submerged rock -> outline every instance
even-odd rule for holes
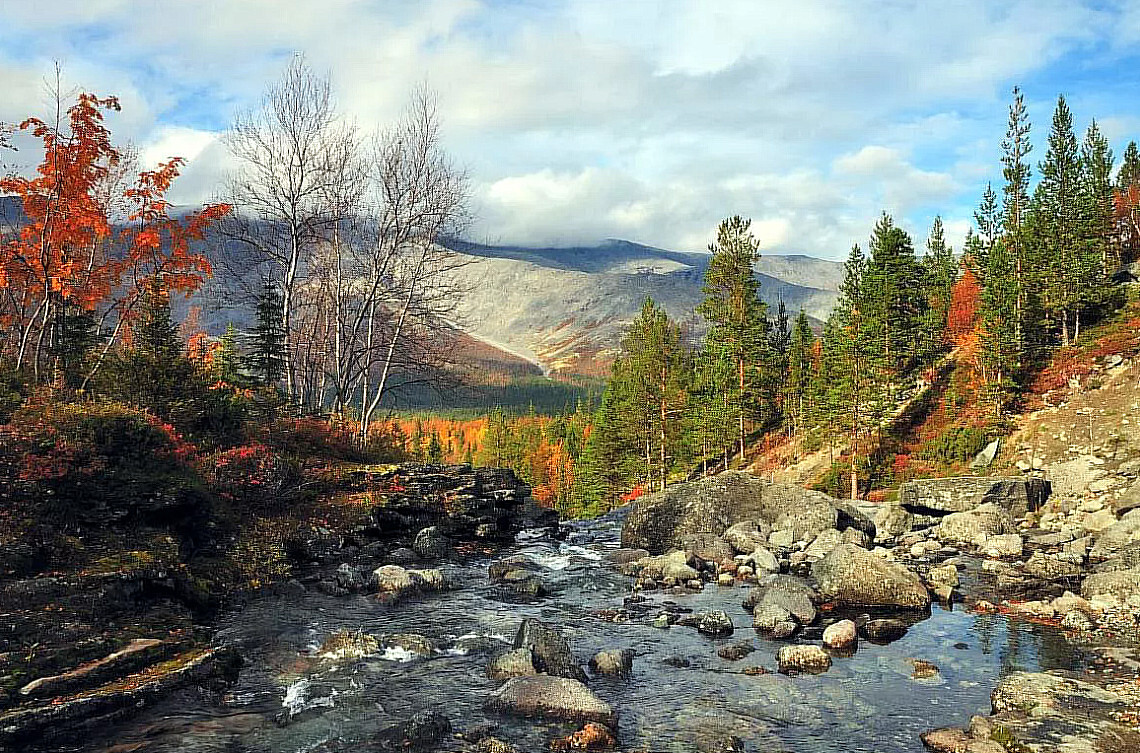
[[[895,641],[905,636],[908,630],[906,623],[896,619],[884,618],[867,621],[862,627],[862,634],[869,640],[875,643],[883,644]]]
[[[784,674],[790,674],[799,672],[816,673],[824,672],[830,668],[832,661],[830,655],[822,648],[812,645],[791,645],[780,648],[777,658],[780,672]]]
[[[577,680],[547,675],[530,677],[518,677],[508,680],[485,704],[488,710],[530,716],[539,716],[569,721],[595,721],[612,727],[616,722],[616,715],[612,707]]]
[[[450,737],[452,728],[449,719],[439,712],[425,712],[416,715],[404,722],[386,728],[379,733],[378,742],[382,750],[403,750],[422,751],[434,747]]]
[[[505,680],[513,677],[538,675],[531,649],[523,647],[510,650],[500,654],[492,659],[489,663],[486,671],[489,678],[496,680]]]
[[[606,649],[599,652],[592,657],[589,663],[591,671],[598,675],[617,676],[627,676],[631,671],[635,652],[631,649]]]

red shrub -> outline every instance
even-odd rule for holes
[[[213,491],[221,497],[241,504],[252,505],[262,505],[277,501],[285,490],[296,478],[295,467],[264,444],[252,444],[217,452],[205,458],[203,472]]]

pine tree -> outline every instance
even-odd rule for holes
[[[1077,298],[1077,316],[1074,337],[1079,336],[1082,312],[1097,311],[1108,301],[1108,272],[1120,259],[1120,250],[1117,246],[1114,222],[1114,197],[1112,181],[1113,155],[1107,139],[1103,135],[1094,119],[1086,131],[1080,154],[1080,202],[1081,242],[1080,288]]]
[[[766,306],[759,296],[760,284],[753,271],[760,257],[759,244],[750,231],[750,220],[735,216],[723,221],[718,228],[717,241],[708,247],[712,255],[705,277],[704,298],[697,310],[710,324],[706,347],[732,361],[736,377],[732,401],[736,414],[738,457],[744,459],[747,428],[770,418],[771,393],[766,389],[769,384],[766,372],[768,323]]]
[[[977,263],[977,267],[984,270],[988,253],[1002,232],[1003,224],[1003,216],[991,183],[987,182],[983,196],[978,208],[974,214],[975,221],[978,226],[980,245],[974,254]]]
[[[839,290],[840,298],[825,328],[824,346],[826,398],[832,411],[833,426],[828,427],[829,431],[847,429],[850,433],[849,447],[850,459],[850,494],[852,499],[858,498],[858,463],[860,434],[866,420],[865,409],[872,400],[874,359],[878,350],[871,321],[867,280],[869,265],[859,246],[855,243],[845,264],[845,276]]]
[[[873,231],[869,246],[870,254],[861,280],[860,295],[863,325],[875,345],[875,365],[873,374],[880,383],[881,398],[889,401],[893,395],[893,384],[918,362],[921,351],[922,333],[920,325],[927,308],[923,270],[916,260],[911,239],[901,228],[895,226],[891,217],[883,212]]]
[[[802,435],[806,428],[806,403],[810,398],[809,392],[812,378],[812,357],[815,341],[806,313],[801,308],[792,328],[788,353],[788,369],[784,400],[784,412],[790,419],[790,427],[793,433]]]
[[[925,341],[922,356],[925,360],[932,360],[943,347],[943,336],[946,326],[953,286],[957,278],[958,263],[950,246],[946,243],[943,224],[940,216],[936,216],[927,241],[923,264],[925,268],[927,311],[923,318],[922,327]]]
[[[1140,184],[1140,152],[1135,141],[1130,141],[1123,154],[1121,166],[1118,172],[1116,180],[1116,186],[1118,190],[1125,191],[1132,185]]]
[[[1063,96],[1058,98],[1045,157],[1039,165],[1041,178],[1034,194],[1032,225],[1038,248],[1040,290],[1043,304],[1048,315],[1060,325],[1063,345],[1068,345],[1070,338],[1070,325],[1079,294],[1082,260],[1078,231],[1080,222],[1078,192],[1081,170],[1077,140],[1073,130],[1071,113]]]
[[[1001,423],[1015,387],[1015,377],[1019,368],[1020,346],[1017,330],[1017,291],[1014,261],[1004,242],[1000,241],[994,245],[989,257],[985,283],[981,298],[981,350],[985,390],[996,420]]]
[[[1027,293],[1031,283],[1028,279],[1030,261],[1023,236],[1025,223],[1029,208],[1029,185],[1031,173],[1027,158],[1032,149],[1029,139],[1030,125],[1022,93],[1018,87],[1013,87],[1014,100],[1009,109],[1009,118],[1006,136],[1001,145],[1003,153],[1002,159],[1004,183],[1003,194],[1002,235],[1013,264],[1013,276],[1015,293],[1015,336],[1017,356],[1016,372],[1019,371],[1024,347],[1023,326],[1027,304]]]
[[[51,341],[50,354],[57,372],[57,381],[66,387],[74,389],[80,387],[87,374],[89,357],[93,349],[103,340],[93,313],[82,309],[63,300],[56,306]]]
[[[256,313],[256,324],[250,339],[247,367],[263,386],[276,386],[284,376],[285,366],[285,334],[281,324],[281,297],[275,285],[267,280],[257,300]]]

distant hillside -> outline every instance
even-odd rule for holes
[[[452,244],[454,249],[470,257],[472,263],[456,274],[470,291],[464,307],[464,325],[472,334],[532,359],[551,372],[602,374],[618,346],[625,327],[636,315],[647,294],[697,333],[703,328],[693,312],[702,298],[701,288],[710,255],[669,251],[620,240],[610,240],[593,247],[555,248],[498,247],[474,244]],[[763,257],[757,271],[762,297],[774,307],[781,298],[793,316],[801,307],[817,322],[826,318],[834,304],[843,265],[799,255]]]

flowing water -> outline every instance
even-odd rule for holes
[[[904,638],[885,646],[862,643],[853,657],[837,659],[826,674],[789,677],[775,673],[775,655],[782,643],[757,637],[741,604],[747,589],[710,586],[693,596],[650,595],[644,604],[626,604],[631,582],[603,561],[604,552],[617,547],[621,522],[614,518],[571,526],[565,541],[525,539],[491,557],[472,557],[444,569],[460,589],[383,606],[370,596],[332,597],[317,592],[261,598],[223,620],[218,640],[239,644],[246,662],[238,681],[220,704],[210,703],[188,689],[72,750],[125,750],[248,753],[365,750],[371,746],[379,730],[421,711],[439,710],[460,730],[497,724],[496,735],[526,751],[545,751],[549,740],[574,730],[576,725],[504,717],[484,712],[481,704],[498,686],[484,675],[488,657],[509,644],[523,616],[537,617],[562,629],[582,664],[599,649],[630,647],[637,653],[630,679],[594,678],[590,686],[620,714],[618,735],[623,751],[694,751],[707,740],[741,737],[748,751],[921,751],[919,733],[934,727],[966,724],[972,714],[989,713],[989,692],[1002,674],[1015,670],[1076,669],[1084,662],[1056,631],[1037,625],[935,608],[930,617],[915,624]],[[421,633],[442,647],[427,658],[394,648],[360,660],[321,660],[317,648],[330,633],[344,629],[378,633]],[[531,604],[513,603],[487,581],[487,565],[494,559],[522,553],[539,564],[552,595]],[[666,601],[695,610],[725,609],[735,622],[735,635],[714,641],[689,628],[655,629],[650,623]],[[718,647],[749,639],[757,650],[739,662],[718,658]],[[933,662],[941,669],[934,679],[912,680],[911,657]],[[769,675],[745,675],[743,668],[759,665],[773,670]],[[818,641],[821,625],[798,638]],[[463,749],[458,740],[443,749]]]

